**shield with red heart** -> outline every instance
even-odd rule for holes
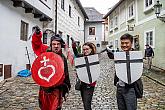
[[[35,82],[39,85],[45,87],[49,87],[59,84],[63,81],[64,77],[64,63],[61,57],[61,56],[58,55],[52,52],[47,52],[43,53],[39,56],[37,57],[33,63],[31,71],[32,71],[32,77]]]

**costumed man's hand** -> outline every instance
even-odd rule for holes
[[[33,29],[36,33],[38,36],[40,34],[41,30],[38,26],[34,26]]]

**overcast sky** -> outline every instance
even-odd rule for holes
[[[118,2],[120,0],[80,0],[84,8],[85,7],[96,7],[94,8],[102,14],[106,14],[108,12],[108,8],[110,8]]]

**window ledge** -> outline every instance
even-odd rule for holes
[[[65,10],[66,9],[61,8],[64,12]]]
[[[128,18],[127,22],[129,22],[135,19],[135,16],[131,16],[133,17]]]
[[[153,5],[152,5],[148,7],[145,7],[143,12],[146,13],[147,13],[154,10]]]

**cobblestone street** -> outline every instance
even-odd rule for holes
[[[39,110],[38,103],[38,91],[39,87],[35,84],[31,78],[32,77],[25,78],[21,77],[17,77],[13,79],[9,79],[0,83],[0,110]],[[112,61],[108,59],[107,58],[106,54],[103,53],[100,57],[101,70],[101,74],[98,81],[97,82],[97,86],[96,86],[93,98],[92,106],[93,110],[117,110],[116,100],[115,95],[116,89],[113,84],[114,69],[113,65],[113,61]],[[141,78],[143,79],[144,89],[144,96],[143,98],[138,100],[138,110],[165,110],[165,86],[163,86],[159,84],[144,76]],[[75,77],[75,72],[73,68],[70,68],[70,74],[72,86],[70,93],[67,98],[67,100],[63,105],[63,110],[83,110],[83,107],[82,102],[80,96],[80,92],[75,90],[74,91]]]

